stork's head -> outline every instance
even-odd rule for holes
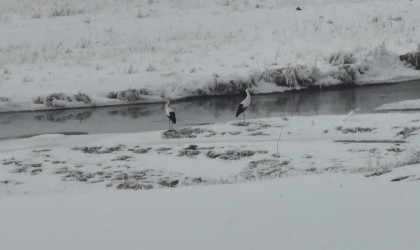
[[[169,104],[170,102],[170,100],[168,99],[166,99],[166,104]]]

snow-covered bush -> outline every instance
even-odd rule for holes
[[[353,54],[352,53],[338,52],[339,53],[334,53],[329,56],[328,61],[331,65],[338,65],[347,64],[351,64],[355,63],[355,58]]]
[[[319,70],[315,67],[308,67],[303,65],[299,65],[295,66],[290,65],[286,67],[279,69],[269,70],[264,73],[262,77],[264,81],[274,83],[278,86],[297,87],[306,87],[310,86],[314,83],[319,80],[320,74]]]
[[[69,102],[71,101],[69,98],[69,97],[62,93],[55,93],[48,95],[45,99],[44,104],[48,107],[58,108],[62,108],[66,106],[60,101],[65,101]]]
[[[5,97],[1,97],[0,95],[0,102],[8,102],[9,100],[9,98]]]
[[[357,80],[357,77],[359,73],[357,66],[353,65],[346,65],[340,66],[338,67],[338,71],[333,71],[331,75],[333,78],[338,80],[343,84],[355,84]]]
[[[82,102],[87,104],[91,104],[92,102],[91,98],[88,95],[81,92],[78,92],[80,93],[74,95],[74,99],[79,102]]]
[[[63,93],[54,93],[49,95],[44,98],[39,96],[35,98],[34,98],[33,102],[36,104],[44,104],[46,107],[51,108],[62,108],[66,107],[69,103],[74,102],[78,102],[90,105],[92,104],[92,102],[91,98],[87,95],[83,93],[79,92],[79,93],[72,96],[69,96]]]
[[[133,102],[141,101],[143,96],[149,96],[154,94],[149,90],[145,89],[126,89],[128,90],[117,91],[113,91],[108,93],[107,98],[112,99],[117,99],[122,101]]]
[[[420,70],[420,49],[419,51],[410,53],[406,53],[406,54],[400,56],[400,60],[404,62],[404,63],[410,67],[411,67],[417,70]]]
[[[138,69],[134,67],[134,66],[130,64],[130,66],[123,71],[127,74],[134,74],[138,72]]]

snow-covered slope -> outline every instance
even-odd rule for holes
[[[161,101],[167,97],[174,99],[197,95],[218,95],[228,93],[237,93],[247,85],[252,85],[254,93],[280,91],[306,84],[295,80],[296,76],[313,84],[326,85],[342,83],[371,83],[419,78],[420,73],[405,67],[398,59],[399,54],[417,50],[420,38],[419,17],[420,2],[414,1],[378,0],[374,1],[338,0],[290,1],[264,0],[246,1],[232,0],[206,1],[202,0],[186,1],[147,0],[139,1],[128,0],[120,1],[104,0],[82,1],[59,0],[3,0],[0,4],[0,111],[117,104],[129,102],[150,102]],[[274,85],[277,70],[282,68],[286,86]],[[297,5],[304,10],[296,11]]]

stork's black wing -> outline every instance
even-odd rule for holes
[[[237,117],[247,109],[247,107],[245,107],[244,109],[243,104],[239,104],[236,114],[236,118]]]
[[[176,124],[176,119],[175,112],[171,111],[169,114],[168,118],[175,124]]]

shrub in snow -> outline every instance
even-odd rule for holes
[[[420,51],[416,51],[418,52],[408,53],[400,56],[400,60],[406,64],[407,65],[417,70],[420,70]]]
[[[353,65],[343,65],[338,67],[338,71],[334,71],[331,73],[331,77],[340,81],[341,83],[346,84],[355,84],[357,79],[357,75],[359,72],[357,66]]]
[[[221,95],[236,94],[246,89],[246,85],[242,83],[235,84],[235,82],[233,81],[225,82],[221,82],[215,81],[213,85],[209,86],[208,90],[210,95]]]
[[[117,99],[126,101],[130,102],[139,101],[140,99],[140,92],[138,90],[134,89],[129,89],[131,90],[122,91],[118,93],[117,98]]]
[[[328,61],[331,65],[338,65],[347,64],[351,64],[355,63],[355,58],[353,54],[349,53],[345,53],[337,52],[339,53],[334,53],[329,56]]]
[[[310,68],[306,66],[301,65],[293,66],[290,65],[284,68],[269,70],[263,73],[262,77],[263,81],[275,83],[277,86],[300,87],[307,87],[313,85],[313,83],[319,80],[320,75],[319,70],[315,67]]]
[[[83,93],[79,92],[78,94],[74,95],[74,99],[79,102],[82,102],[87,104],[91,104],[92,102],[91,98],[87,95]]]
[[[208,180],[205,180],[205,179],[201,177],[197,177],[193,178],[185,177],[186,178],[182,179],[182,186],[186,186],[195,185],[208,182]]]
[[[72,149],[75,150],[79,150],[83,152],[83,153],[92,154],[106,154],[111,153],[115,151],[119,151],[122,149],[123,145],[117,145],[117,146],[106,148],[102,148],[101,146],[81,147],[76,147]]]
[[[123,71],[127,74],[134,74],[138,72],[138,69],[136,68],[132,65],[131,65],[126,69]]]
[[[1,97],[0,95],[0,102],[8,102],[9,100],[9,98],[5,97]]]
[[[165,187],[175,187],[179,185],[179,180],[161,180],[163,181],[159,181],[158,184]]]
[[[200,134],[206,133],[206,137],[209,137],[215,135],[215,132],[211,130],[200,128],[185,127],[178,130],[174,130],[168,131],[163,132],[162,136],[164,139],[181,138],[195,138]]]
[[[59,101],[66,101],[70,102],[72,100],[64,94],[62,93],[55,93],[48,95],[45,99],[45,103],[44,103],[47,107],[62,108],[66,106],[61,102]]]
[[[79,93],[72,96],[68,96],[63,93],[55,93],[51,94],[44,98],[40,97],[36,97],[33,101],[34,103],[39,104],[43,104],[48,107],[53,108],[65,108],[67,103],[75,101],[87,104],[92,104],[92,102],[91,98],[87,95],[83,93],[79,92]]]
[[[158,152],[165,152],[171,150],[171,148],[165,147],[161,147],[155,150]]]
[[[383,20],[381,19],[383,18],[376,16],[372,18],[371,22],[373,23],[377,23]]]
[[[145,70],[147,72],[151,72],[156,70],[156,69],[152,64],[148,64],[148,65]]]
[[[349,128],[344,128],[341,126],[334,128],[339,131],[340,131],[345,134],[350,133],[368,133],[373,131],[377,129],[375,128],[365,128],[361,127]]]
[[[84,14],[85,11],[82,9],[77,9],[73,6],[70,6],[70,4],[66,3],[60,6],[56,6],[56,8],[52,10],[50,15],[53,17],[71,16],[73,15],[80,14]]]
[[[247,180],[255,180],[267,178],[279,178],[282,174],[286,173],[285,166],[289,165],[290,161],[284,160],[286,161],[281,161],[277,159],[263,159],[258,161],[251,161],[246,168],[245,168],[240,172],[239,176]]]
[[[240,151],[234,150],[228,150],[224,152],[220,152],[210,151],[206,154],[208,157],[213,159],[218,158],[226,160],[238,160],[244,157],[248,157],[252,156],[256,153],[255,151],[245,150]]]
[[[405,127],[395,135],[398,136],[402,136],[403,139],[407,139],[409,137],[413,135],[415,135],[414,132],[420,129],[420,127],[416,127],[412,126],[414,127]]]
[[[44,104],[44,99],[41,97],[39,96],[33,99],[33,103],[38,104]]]
[[[65,174],[64,179],[67,180],[71,180],[83,182],[87,182],[90,179],[94,178],[95,176],[94,174],[85,172],[78,170],[70,170]]]
[[[207,82],[203,87],[192,89],[183,89],[188,95],[199,96],[208,96],[231,95],[236,95],[241,92],[244,92],[246,88],[253,84],[250,80],[250,78],[236,78],[234,81],[230,78],[220,78],[220,76],[216,74],[213,74],[213,79]]]
[[[135,153],[138,154],[144,154],[149,152],[149,150],[153,149],[151,148],[139,148],[137,149],[131,149],[127,150]]]
[[[198,146],[196,145],[190,145],[190,146],[182,150],[180,150],[178,156],[186,156],[191,158],[201,153],[200,152],[198,149]]]
[[[389,20],[394,21],[402,21],[402,17],[398,15],[394,17],[389,17]]]
[[[145,189],[143,190],[148,190],[153,188],[153,186],[149,184],[145,184],[139,183],[136,181],[128,181],[128,180],[121,183],[116,186],[117,189],[127,189],[140,190]]]
[[[143,89],[127,89],[129,90],[115,91],[117,92],[113,91],[108,93],[107,98],[113,99],[117,99],[122,101],[133,102],[140,101],[144,95],[152,95],[154,94],[149,91],[151,90]]]

